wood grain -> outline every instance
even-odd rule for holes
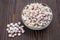
[[[59,7],[60,3],[60,0],[0,0],[0,40],[60,40],[60,5]],[[26,25],[24,28],[26,32],[19,37],[18,36],[13,38],[9,38],[8,35],[8,33],[6,31],[6,25],[9,23],[13,22],[14,23],[20,21],[22,22],[21,18],[21,12],[25,5],[32,3],[37,3],[35,2],[44,3],[48,4],[51,8],[53,12],[53,18],[52,22],[49,26],[49,27],[43,30],[38,31],[34,31],[27,28],[26,29]],[[23,24],[24,23],[22,23],[22,24]]]

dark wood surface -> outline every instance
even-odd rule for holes
[[[0,0],[0,40],[60,40],[60,0]],[[20,21],[21,21],[21,12],[24,6],[31,3],[35,3],[33,2],[39,2],[40,4],[40,2],[48,4],[51,8],[53,12],[53,18],[52,22],[49,26],[49,27],[43,30],[38,31],[34,31],[29,29],[25,27],[24,26],[25,31],[26,32],[19,37],[17,36],[13,38],[9,38],[8,35],[8,33],[6,31],[6,26],[8,23],[15,22],[13,23]],[[22,24],[23,24],[23,23],[22,22]]]

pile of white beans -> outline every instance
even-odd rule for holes
[[[6,32],[7,30],[8,34],[9,37],[14,37],[18,35],[19,36],[26,31],[23,30],[23,27],[25,26],[21,25],[21,22],[17,22],[19,23],[13,23],[7,24]]]
[[[32,3],[30,4],[25,6],[22,12],[22,19],[25,25],[29,27],[36,27],[34,28],[38,27],[41,28],[39,27],[43,27],[50,23],[50,22],[52,19],[52,14],[51,9],[46,5],[41,4],[43,3]]]

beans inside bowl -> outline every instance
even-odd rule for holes
[[[51,22],[53,16],[52,11],[50,8],[50,6],[49,8],[46,4],[40,3],[32,3],[30,4],[25,6],[23,10],[22,11],[21,17],[23,21],[24,24],[29,28],[33,30],[41,30],[47,27],[48,27],[48,26]]]

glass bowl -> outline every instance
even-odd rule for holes
[[[23,11],[25,8],[29,8],[31,6],[29,5],[33,5],[37,4],[39,6],[38,4],[42,4],[44,7],[48,7],[49,9],[48,13],[49,12],[53,13],[52,12],[51,8],[46,4],[44,3],[32,3],[30,4],[25,6],[22,11],[21,16],[21,18],[25,26],[30,29],[35,30],[41,30],[47,28],[51,22],[53,17],[53,14],[50,16],[51,18],[49,22],[50,23],[45,24],[47,25],[41,26],[37,26],[35,27],[28,24],[28,25],[24,22],[27,20],[25,16],[24,18],[24,12]],[[28,5],[29,7],[27,7]],[[29,17],[28,15],[27,17]],[[39,19],[41,19],[40,17]],[[40,7],[41,7],[42,6],[40,6]],[[38,10],[38,9],[37,8],[37,10]],[[25,11],[26,11],[26,10],[25,9]],[[30,11],[30,10],[29,9],[29,11]],[[42,10],[42,12],[43,12],[43,11]],[[33,16],[34,16],[34,15],[33,14]]]

